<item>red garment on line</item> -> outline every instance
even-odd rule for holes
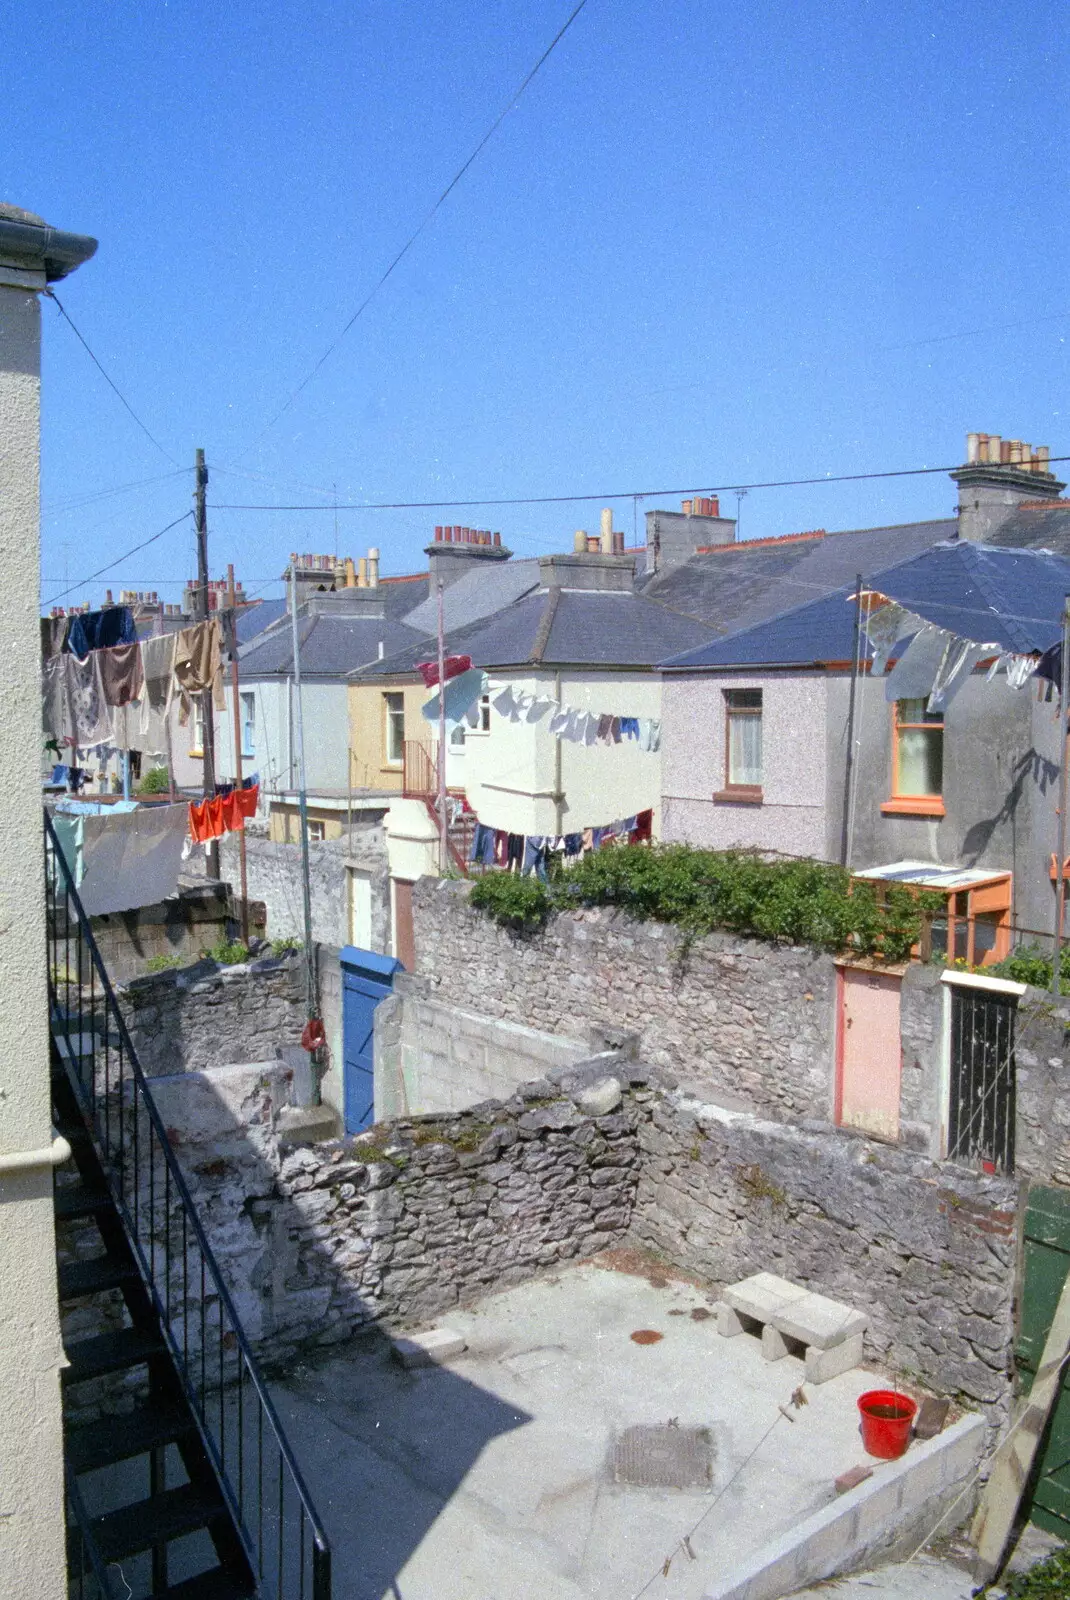
[[[452,678],[472,669],[472,658],[468,655],[446,656],[444,664],[444,674],[447,681]],[[438,660],[418,663],[416,669],[420,673],[426,687],[431,688],[438,684],[439,680]]]
[[[196,804],[191,804],[189,808],[189,832],[195,842],[205,842],[221,836],[227,830],[223,814],[224,801],[220,798],[215,797]]]

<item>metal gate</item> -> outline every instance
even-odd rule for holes
[[[1022,1301],[1019,1336],[1014,1353],[1024,1392],[1031,1388],[1070,1265],[1070,1191],[1036,1186],[1030,1189],[1024,1232]],[[1061,1383],[1026,1498],[1032,1522],[1068,1541],[1070,1538],[1070,1370],[1064,1366]]]
[[[1017,994],[964,985],[950,980],[950,1068],[947,1157],[980,1162],[985,1171],[1011,1173],[1014,1163],[1015,1099],[1015,1070],[1014,1043]]]
[[[394,974],[402,969],[400,961],[352,946],[346,946],[340,956],[343,984],[344,1115],[346,1132],[352,1134],[369,1127],[374,1120],[374,1019],[376,1008],[392,989]]]

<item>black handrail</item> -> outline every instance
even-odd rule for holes
[[[257,1594],[277,1600],[331,1600],[331,1549],[218,1265],[136,1053],[52,821],[45,812],[51,1022],[58,1047],[104,1167],[107,1180],[159,1318],[168,1347],[258,1583]]]
[[[90,1518],[79,1490],[75,1475],[67,1470],[66,1479],[68,1550],[68,1600],[118,1600],[117,1591],[111,1582],[92,1535]],[[87,1586],[87,1579],[93,1582]]]

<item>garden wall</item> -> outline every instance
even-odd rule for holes
[[[223,968],[207,962],[134,979],[118,988],[117,996],[142,1067],[149,1076],[201,1070],[217,1066],[273,1060],[281,1047],[298,1045],[306,1017],[302,956],[292,954]]]
[[[643,1059],[672,1071],[684,1084],[712,1097],[735,1096],[740,1104],[783,1118],[831,1115],[836,970],[831,957],[808,948],[772,945],[720,932],[698,939],[684,957],[679,928],[636,920],[604,907],[553,916],[543,931],[525,936],[506,931],[467,904],[468,884],[424,878],[413,893],[417,972],[429,978],[438,1001],[549,1032],[584,1038],[594,1025],[635,1031]]]
[[[337,948],[351,943],[348,870],[358,873],[367,883],[369,948],[383,953],[389,950],[389,881],[384,832],[380,824],[354,823],[351,833],[339,839],[309,842],[309,860],[313,940]],[[246,830],[247,879],[249,898],[265,905],[267,938],[304,938],[302,865],[300,845],[272,840],[260,833]],[[236,834],[228,834],[220,843],[220,871],[236,898],[240,891],[239,845]]]

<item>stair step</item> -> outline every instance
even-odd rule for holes
[[[221,1567],[216,1567],[181,1582],[157,1593],[152,1600],[244,1600],[255,1593],[255,1586],[249,1581],[233,1577]]]
[[[133,1262],[107,1254],[61,1265],[58,1270],[59,1299],[66,1300],[115,1288],[138,1278],[138,1272]]]
[[[135,1366],[166,1350],[159,1335],[144,1333],[134,1328],[125,1328],[120,1330],[75,1341],[65,1349],[69,1365],[62,1373],[64,1383],[80,1382]]]
[[[94,1422],[68,1429],[65,1436],[65,1460],[74,1473],[86,1472],[143,1454],[153,1449],[175,1442],[196,1429],[191,1416],[176,1406],[160,1403],[140,1407],[129,1414],[103,1417]]]
[[[109,1563],[148,1549],[155,1543],[168,1541],[204,1527],[225,1510],[221,1494],[204,1491],[191,1483],[120,1508],[93,1521],[92,1534],[102,1558]]]
[[[56,1220],[72,1220],[92,1216],[108,1210],[112,1204],[111,1197],[105,1189],[91,1187],[82,1183],[72,1183],[57,1187],[54,1194]]]

